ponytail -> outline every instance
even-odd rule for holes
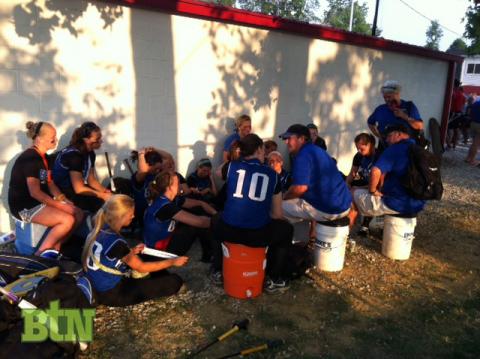
[[[82,264],[85,271],[87,271],[87,265],[89,256],[92,249],[93,244],[95,241],[101,229],[106,223],[105,216],[105,211],[104,206],[98,210],[96,215],[94,216],[93,220],[95,224],[93,229],[88,235],[86,239],[82,254]]]
[[[155,179],[149,184],[148,190],[148,194],[149,200],[154,200],[166,192],[167,188],[172,184],[172,178],[177,175],[173,171],[165,170],[156,175]]]
[[[100,231],[106,224],[115,230],[119,230],[121,226],[119,223],[121,223],[128,211],[134,209],[134,200],[129,196],[121,194],[117,194],[110,197],[108,201],[104,203],[101,209],[100,208],[94,218],[95,226],[89,234],[86,239],[82,255],[82,264],[85,271],[87,270],[87,265],[89,257],[92,251],[92,247],[97,238]]]

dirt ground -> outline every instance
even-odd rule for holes
[[[239,300],[227,297],[222,289],[211,285],[206,276],[208,265],[198,261],[200,254],[198,249],[193,251],[191,263],[179,271],[187,282],[188,291],[178,296],[120,309],[98,307],[95,323],[95,340],[83,358],[183,358],[200,346],[229,329],[233,321],[244,318],[251,320],[249,328],[206,350],[199,357],[216,358],[273,340],[282,340],[282,345],[251,356],[258,358],[371,358],[438,357],[480,358],[480,179],[480,168],[472,168],[463,162],[466,147],[444,154],[443,169],[445,193],[442,202],[431,202],[419,216],[411,258],[406,261],[394,261],[381,256],[381,240],[376,237],[358,238],[354,252],[348,251],[344,270],[338,273],[323,273],[292,282],[290,290],[284,294],[272,295],[264,294],[255,300]]]

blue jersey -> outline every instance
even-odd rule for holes
[[[375,125],[383,137],[385,133],[385,129],[388,125],[395,124],[401,124],[405,126],[410,130],[410,134],[413,134],[413,129],[407,122],[400,118],[395,116],[392,110],[385,104],[381,104],[383,105],[378,106],[370,116],[366,122],[370,125]],[[414,120],[422,121],[418,110],[414,103],[410,101],[401,100],[400,109],[406,113],[410,117],[416,119]]]
[[[92,253],[98,262],[107,267],[123,273],[126,273],[131,269],[120,260],[129,253],[127,242],[107,226],[100,230],[92,247]],[[98,267],[90,256],[89,257],[87,263],[87,275],[95,289],[100,292],[103,292],[113,288],[120,282],[123,276],[121,275],[117,275],[104,271]],[[120,247],[123,254],[120,258],[111,252],[113,247]]]
[[[336,165],[335,161],[329,156],[327,152],[311,143],[306,143],[300,150],[294,160],[292,185],[304,185],[308,186],[307,191],[301,197],[318,210],[324,213],[331,214],[340,214],[348,210],[351,205],[352,198],[348,187]]]
[[[74,171],[81,172],[84,181],[87,181],[91,169],[94,165],[95,157],[94,151],[86,154],[81,154],[77,148],[69,146],[59,152],[55,160],[52,172],[53,179],[56,185],[60,188],[72,188],[72,185],[70,175],[70,171]]]
[[[384,203],[390,208],[402,214],[416,214],[424,208],[425,201],[415,199],[409,196],[401,183],[401,179],[406,175],[409,163],[408,149],[410,145],[416,143],[411,138],[392,145],[386,148],[374,166],[378,168],[382,173],[386,174],[382,190]]]
[[[172,204],[170,200],[164,196],[160,196],[153,201],[153,203],[146,209],[144,220],[144,241],[146,246],[150,248],[165,249],[170,239],[175,228],[175,220],[172,218],[165,218],[161,221],[158,217],[159,211]]]
[[[135,211],[136,215],[143,217],[144,213],[148,206],[148,187],[151,182],[155,179],[155,175],[151,174],[147,174],[142,184],[136,181],[136,174],[133,174],[131,178],[133,196],[135,203]]]
[[[226,141],[225,139],[223,150],[227,152],[229,152],[233,143],[240,140],[240,137],[238,133],[236,132],[227,137]]]
[[[226,201],[222,218],[224,222],[234,227],[253,229],[258,229],[268,224],[271,220],[270,213],[273,195],[281,192],[280,182],[277,175],[271,168],[261,164],[259,160],[255,159],[234,161],[229,164],[226,181]]]
[[[369,182],[371,170],[373,166],[378,158],[378,150],[374,155],[368,156],[362,156],[359,152],[355,155],[353,160],[352,167],[358,167],[357,173],[357,177],[352,181],[352,186],[367,186]]]
[[[188,187],[196,188],[201,191],[207,188],[211,188],[212,183],[210,177],[199,177],[196,172],[193,173],[186,179]]]

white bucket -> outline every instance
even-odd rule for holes
[[[386,215],[385,215],[382,247],[382,254],[389,258],[397,260],[407,260],[410,256],[411,248],[414,237],[414,232],[416,224],[416,218],[404,218]]]
[[[349,226],[335,227],[327,226],[320,224],[316,224],[316,238],[314,256],[314,264],[318,270],[334,272],[335,271],[339,271],[343,269],[347,238],[349,233]]]

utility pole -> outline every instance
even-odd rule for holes
[[[378,14],[379,4],[380,0],[376,0],[376,4],[375,11],[374,19],[372,27],[372,36],[376,36],[377,22]]]
[[[354,6],[355,0],[351,0],[351,9],[350,14],[349,29],[350,33],[352,31],[353,23]]]

